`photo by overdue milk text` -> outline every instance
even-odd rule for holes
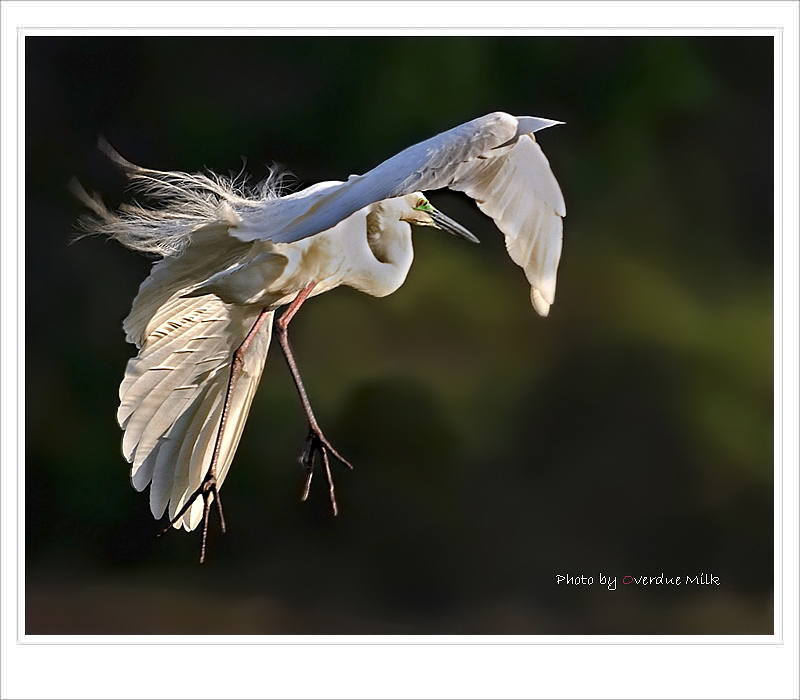
[[[658,575],[626,575],[619,577],[622,586],[668,585],[672,586],[683,585],[721,585],[719,577],[709,573],[703,573],[692,575],[669,575],[662,573]],[[609,590],[616,590],[618,577],[600,573],[598,578],[580,574],[556,574],[556,585],[572,586],[597,584],[604,586]]]

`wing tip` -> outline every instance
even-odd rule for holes
[[[518,123],[517,132],[518,136],[532,133],[555,126],[566,124],[566,122],[546,118],[526,116],[521,116],[516,118]]]
[[[536,311],[541,317],[548,317],[552,301],[549,302],[545,299],[540,290],[534,287],[531,292],[531,298],[533,306]]]

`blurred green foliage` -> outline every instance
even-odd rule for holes
[[[26,244],[25,248],[27,633],[772,633],[773,574],[773,116],[771,37],[436,37],[90,38],[26,37]],[[130,488],[115,418],[118,384],[132,349],[119,326],[151,263],[109,242],[90,238],[68,245],[80,208],[65,186],[74,175],[114,206],[126,198],[123,179],[94,147],[100,134],[133,162],[160,169],[240,171],[262,178],[273,161],[294,171],[298,186],[364,171],[412,143],[495,109],[565,120],[538,138],[565,192],[568,211],[556,302],[547,320],[534,315],[524,274],[507,258],[501,236],[469,199],[434,191],[433,202],[477,234],[483,245],[474,247],[424,229],[415,233],[416,260],[404,288],[384,300],[342,289],[311,301],[293,323],[293,342],[318,416],[329,437],[357,466],[337,473],[341,515],[331,519],[320,478],[307,504],[299,503],[304,420],[281,356],[274,347],[224,494],[230,534],[212,528],[209,563],[197,567],[198,536],[174,532],[158,540],[146,497]],[[597,575],[658,574],[716,574],[720,587],[600,588]],[[593,587],[556,586],[555,576],[568,573],[595,576]]]

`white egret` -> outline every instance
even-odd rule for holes
[[[344,284],[376,297],[390,294],[403,285],[413,259],[411,224],[436,227],[476,242],[471,233],[435,209],[421,192],[445,187],[467,193],[502,231],[511,259],[522,267],[530,284],[534,310],[546,317],[554,298],[565,205],[560,189],[533,132],[562,122],[496,112],[466,123],[402,151],[370,171],[342,182],[325,182],[280,197],[278,176],[272,175],[254,191],[246,191],[234,181],[213,175],[157,171],[134,166],[106,146],[107,153],[125,169],[133,184],[156,201],[155,208],[127,204],[114,214],[97,198],[81,195],[95,215],[85,223],[89,231],[105,234],[132,249],[161,256],[141,286],[123,328],[139,354],[130,360],[120,389],[119,424],[124,431],[123,454],[131,466],[132,486],[141,491],[150,484],[150,507],[157,520],[168,508],[169,526],[191,530],[204,520],[200,562],[204,560],[210,507],[215,502],[225,531],[219,490],[230,468],[264,365],[274,325],[308,419],[309,432],[301,458],[307,472],[302,499],[307,497],[316,458],[326,471],[333,513],[337,510],[329,457],[350,466],[323,435],[312,410],[287,338],[287,326],[305,300]],[[288,308],[273,325],[275,311],[286,304]]]

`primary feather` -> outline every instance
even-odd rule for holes
[[[524,269],[531,288],[532,305],[540,315],[547,316],[555,295],[556,273],[562,248],[562,225],[566,210],[561,191],[544,155],[532,134],[525,134],[514,144],[456,175],[450,188],[464,192],[475,200],[479,208],[494,220],[499,229],[504,233],[507,249],[512,260]]]
[[[229,375],[232,355],[253,325],[260,311],[258,307],[227,304],[213,294],[187,297],[212,268],[223,269],[244,259],[253,245],[237,243],[217,223],[196,230],[196,239],[177,257],[164,258],[154,266],[150,276],[143,283],[124,324],[128,339],[139,347],[139,354],[129,361],[120,389],[119,424],[124,429],[123,454],[130,463],[132,484],[140,491],[152,483],[150,494],[151,510],[157,519],[167,510],[171,519],[201,483],[211,459]],[[271,334],[272,318],[270,314],[245,357],[242,375],[237,383],[222,438],[218,470],[218,485],[224,480],[240,438],[264,365]],[[183,516],[182,523],[187,530],[195,528],[203,512],[200,500]]]
[[[119,422],[124,431],[123,453],[131,465],[132,484],[140,491],[152,482],[150,495],[151,509],[156,518],[161,518],[168,504],[170,519],[201,483],[211,459],[229,375],[231,356],[252,326],[258,314],[256,309],[225,304],[211,294],[186,300],[180,311],[164,324],[156,326],[147,338],[138,355],[129,362],[120,391]],[[265,363],[272,325],[270,317],[259,332],[244,359],[243,371],[236,385],[222,439],[217,479],[220,486],[228,471]],[[187,529],[195,528],[202,513],[202,501],[184,515],[183,523]]]

